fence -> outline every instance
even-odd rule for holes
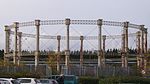
[[[85,76],[90,76],[94,77],[101,76],[123,76],[132,75],[136,75],[137,73],[136,69],[133,69],[129,67],[127,68],[123,68],[119,66],[106,65],[105,67],[98,68],[97,65],[85,65],[81,67],[82,66],[75,65],[73,65],[69,67],[68,70],[68,74],[70,75]],[[16,67],[18,66],[0,66],[0,71],[1,73],[6,72],[12,73],[17,72],[29,72],[33,73],[40,74],[41,77],[50,77],[48,76],[52,75],[52,70],[49,66],[48,68],[48,65],[44,64],[39,65],[36,72],[35,71],[35,66],[32,64],[33,65],[29,64],[28,65],[20,66]],[[61,69],[61,73],[64,73],[65,72],[65,68],[62,64]]]

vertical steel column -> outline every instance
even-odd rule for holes
[[[102,65],[102,19],[98,19],[97,21],[98,29],[99,27],[98,36],[98,67],[102,67],[103,63]]]
[[[20,65],[21,53],[21,45],[22,47],[21,43],[22,39],[21,41],[22,37],[22,32],[18,32],[18,45],[19,43],[18,48],[18,52],[19,50],[18,55],[17,65]]]
[[[13,59],[13,63],[16,64],[17,64],[18,54],[18,50],[17,46],[18,42],[17,41],[18,37],[17,36],[19,25],[19,23],[18,22],[14,22],[15,34],[15,45],[14,43],[15,46]]]
[[[144,31],[144,38],[145,36],[144,41],[144,55],[145,53],[144,62],[144,71],[147,72],[146,70],[147,66],[146,68],[147,64],[147,28],[145,28]]]
[[[66,53],[65,62],[66,72],[64,73],[68,74],[69,61],[70,52],[69,47],[69,29],[70,23],[70,19],[66,18],[68,19],[65,19],[65,23],[67,27],[67,31],[66,36],[67,34],[66,42],[67,46],[66,47],[66,52],[65,55]]]
[[[125,34],[122,34],[122,49],[121,56],[122,54],[121,59],[122,63],[122,67],[125,67]]]
[[[145,28],[144,31],[144,53],[147,54],[147,28]]]
[[[140,36],[140,31],[139,31],[135,34],[137,34],[137,46],[136,44],[137,48],[137,67],[139,68],[140,67],[140,63],[141,59],[140,58],[141,53],[140,49],[141,51],[140,46],[140,40],[141,34]]]
[[[83,66],[83,43],[84,37],[82,36],[80,36],[80,66]]]
[[[10,28],[9,30],[7,24],[5,27],[5,49],[4,58],[4,62],[8,62],[7,56],[9,52],[10,44]]]
[[[140,25],[141,27],[141,69],[143,72],[144,68],[144,25]]]
[[[58,44],[57,49],[57,72],[61,73],[60,72],[60,44],[61,36],[59,34],[57,37]]]
[[[84,37],[82,36],[80,36],[80,76],[82,76],[82,72],[83,62],[83,43]]]
[[[106,35],[103,35],[103,63],[105,66],[105,45],[106,39]]]
[[[129,67],[128,66],[128,26],[129,22],[124,22],[124,28],[125,40],[125,68]]]
[[[143,55],[144,53],[144,25],[140,25],[141,27],[141,51]]]
[[[37,68],[39,60],[40,51],[39,50],[39,41],[40,29],[39,31],[40,27],[40,20],[35,20],[36,32],[36,45],[35,58],[35,70],[37,70]]]

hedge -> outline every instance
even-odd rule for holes
[[[79,84],[116,84],[127,83],[142,84],[150,84],[150,78],[146,78],[133,76],[126,76],[122,77],[114,77],[102,78],[88,77],[80,77],[79,80]]]
[[[138,84],[136,83],[141,84],[150,84],[150,79],[141,77],[135,77],[129,76],[127,77],[112,77],[101,79],[100,80],[100,84],[108,84],[121,83],[135,83]]]
[[[99,84],[99,79],[94,77],[80,77],[79,80],[79,84]]]

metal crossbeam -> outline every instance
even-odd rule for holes
[[[87,25],[96,25],[97,24],[97,20],[71,20],[71,22],[69,23],[74,24]]]
[[[57,36],[45,35],[40,35],[40,38],[45,39],[57,39]],[[106,36],[106,39],[117,39],[122,38],[122,35],[109,35],[111,36]],[[98,36],[83,36],[83,39],[86,40],[97,40],[98,38]],[[36,36],[37,35],[31,34],[22,33],[22,37],[26,37],[35,38]],[[70,36],[70,40],[80,40],[80,36]],[[127,35],[130,37],[136,36],[136,33],[131,33]],[[66,40],[66,36],[61,36],[61,40]],[[10,31],[10,34],[14,35],[14,31]],[[102,38],[103,40],[103,37]]]
[[[140,25],[134,24],[129,23],[128,27],[137,29],[141,29]]]
[[[104,21],[103,20],[102,25],[114,26],[118,26],[123,27],[124,26],[123,22],[119,22],[111,21]]]
[[[34,26],[35,24],[35,22],[33,21],[29,21],[31,22],[25,22],[19,23],[19,27],[23,27],[30,26]]]
[[[97,20],[70,20],[70,24],[77,25],[97,25]],[[61,25],[65,24],[65,20],[41,20],[40,23],[40,25]],[[102,21],[102,25],[113,26],[125,27],[124,26],[124,22],[120,22],[110,21]],[[25,22],[19,23],[19,27],[34,26],[35,26],[35,21],[31,21],[29,22]],[[128,27],[131,28],[140,29],[141,28],[140,25],[129,23]],[[15,28],[14,27],[13,23],[12,25],[9,25],[8,28],[9,29]]]
[[[43,20],[45,21],[40,21],[40,25],[54,25],[65,24],[65,20]]]

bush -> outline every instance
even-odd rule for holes
[[[10,73],[6,72],[2,72],[4,73],[0,73],[0,77],[5,78],[14,78],[27,77],[40,78],[40,74],[36,73],[26,72],[8,72]]]
[[[150,79],[148,79],[140,77],[132,77],[128,76],[126,77],[112,77],[101,79],[100,78],[100,83],[103,84],[108,84],[121,83],[135,83],[138,84],[136,83],[143,84],[150,84]]]
[[[99,84],[99,79],[98,78],[88,77],[82,77],[80,78],[79,79],[79,84]]]

